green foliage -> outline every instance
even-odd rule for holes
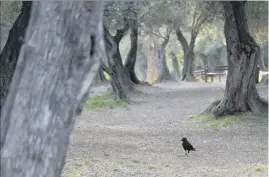
[[[94,109],[102,108],[104,109],[120,107],[127,107],[128,104],[126,102],[116,101],[113,100],[114,96],[114,93],[109,92],[102,95],[94,96],[90,96],[89,100],[85,103],[84,107],[91,110]]]

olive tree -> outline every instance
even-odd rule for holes
[[[1,115],[1,177],[44,177],[60,177],[62,168],[63,168],[70,134],[73,129],[76,115],[80,112],[84,102],[88,96],[89,88],[99,66],[103,51],[103,27],[102,16],[103,10],[102,1],[78,2],[73,1],[67,2],[60,1],[56,2],[37,1],[33,2],[30,20],[27,28],[25,37],[20,51],[17,65]]]
[[[225,22],[224,31],[226,40],[227,48],[228,72],[224,97],[221,101],[215,101],[212,105],[208,110],[212,111],[213,115],[216,117],[228,114],[232,114],[250,111],[254,113],[254,114],[266,116],[268,115],[268,102],[259,96],[256,88],[255,79],[257,74],[255,71],[258,63],[259,57],[259,53],[260,47],[251,35],[249,29],[246,16],[245,9],[246,1],[236,1],[232,2],[228,1],[223,1],[222,3],[224,8],[225,14],[224,12]]]

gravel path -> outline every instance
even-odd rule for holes
[[[128,106],[128,108],[119,108],[100,111],[91,111],[85,110],[77,121],[76,128],[72,135],[67,158],[67,162],[63,174],[64,177],[90,176],[103,177],[174,177],[178,176],[187,177],[250,177],[267,176],[268,138],[267,119],[253,116],[248,114],[244,116],[245,121],[233,125],[216,131],[195,119],[189,117],[197,114],[206,108],[213,99],[221,99],[224,92],[224,84],[178,83],[167,83],[150,87],[142,86],[137,89],[147,93],[132,95],[132,100],[139,103]],[[196,152],[192,152],[186,157],[180,141],[182,137],[187,137],[196,149]],[[259,91],[263,97],[268,97],[267,87],[263,86],[259,86]]]

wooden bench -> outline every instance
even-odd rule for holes
[[[203,69],[202,70],[198,70],[194,71],[194,74],[197,75],[201,75],[202,79],[207,83],[208,78],[209,76],[212,84],[214,82],[214,78],[217,74],[219,76],[219,80],[221,83],[221,76],[226,76],[228,71],[228,66],[226,65],[222,65],[224,66],[216,66],[214,71],[216,72],[208,72],[208,70],[207,66]],[[256,73],[256,83],[259,83],[259,74],[260,68],[258,65],[255,71]]]
[[[222,66],[216,66],[214,72],[215,70],[216,75],[220,76],[219,77],[219,82],[221,82],[221,76],[226,76],[225,70],[226,71],[228,71],[228,66],[226,65]]]

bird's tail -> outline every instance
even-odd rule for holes
[[[194,149],[193,147],[193,151],[196,151],[195,147]]]

